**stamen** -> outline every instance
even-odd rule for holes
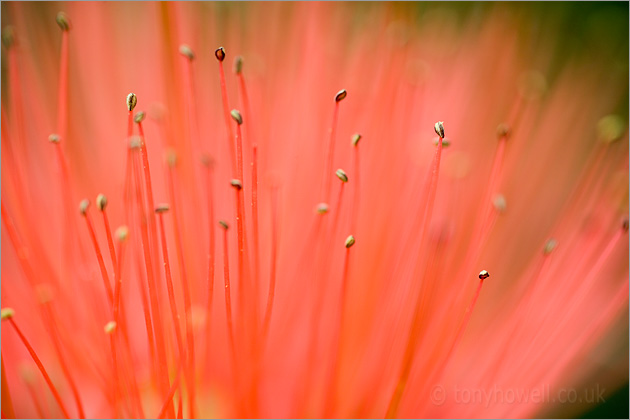
[[[338,169],[335,173],[336,175],[342,182],[347,183],[348,181],[348,177],[344,170],[343,169]]]
[[[194,387],[195,355],[194,337],[192,327],[191,293],[189,287],[187,271],[184,255],[184,249],[182,239],[182,231],[180,226],[175,178],[176,172],[172,164],[167,172],[169,194],[172,206],[174,230],[178,263],[180,267],[180,276],[184,298],[185,321],[187,348],[188,350],[186,379],[189,393],[188,398],[189,414],[194,414],[195,410],[195,391]]]
[[[322,201],[329,202],[330,196],[329,198],[332,178],[328,175],[330,174],[333,162],[334,150],[334,142],[339,110],[339,105],[342,100],[346,98],[347,94],[346,90],[340,90],[335,96],[335,105],[328,143],[328,150],[326,163],[324,169],[324,173],[322,183],[323,188],[322,193]]]
[[[206,314],[206,365],[210,366],[212,345],[211,340],[211,335],[213,304],[214,287],[215,265],[215,225],[214,220],[213,167],[213,159],[208,155],[202,155],[202,162],[206,170],[206,178],[207,200],[209,219],[209,244],[208,267],[208,277],[207,282],[208,292]]]
[[[185,354],[180,325],[180,319],[175,298],[173,285],[167,247],[163,216],[164,213],[168,212],[169,208],[168,204],[162,204],[156,207],[155,211],[158,215],[163,254],[163,261],[167,288],[173,324],[175,330],[180,359],[182,364],[185,358]]]
[[[126,98],[126,102],[128,111],[131,112],[133,111],[137,104],[137,97],[135,93],[129,93]]]
[[[229,227],[226,221],[220,220],[219,224],[224,230],[223,240],[224,250],[224,285],[225,295],[226,315],[228,334],[233,361],[236,359],[236,353],[233,328],[230,287],[229,265],[228,242],[228,231]]]
[[[355,239],[353,235],[349,235],[345,241],[345,246],[346,250],[345,255],[343,269],[339,307],[339,316],[336,331],[334,335],[333,344],[332,364],[329,375],[328,384],[328,391],[325,404],[324,417],[328,418],[333,417],[334,411],[336,404],[338,384],[338,379],[341,357],[343,353],[343,329],[347,302],[349,271],[350,248],[355,244]]]
[[[80,212],[85,219],[89,234],[94,247],[98,263],[101,273],[102,280],[103,280],[108,299],[109,304],[113,305],[113,293],[110,282],[100,248],[93,225],[91,218],[88,212],[89,205],[90,203],[88,199],[83,199],[80,204]],[[103,203],[100,201],[99,209]]]
[[[4,363],[3,356],[0,356],[1,368],[1,402],[2,418],[16,418],[11,396],[10,391],[6,377],[5,368]],[[1,311],[4,312],[4,309]],[[4,319],[4,317],[1,318]]]
[[[232,126],[230,123],[230,110],[228,100],[226,82],[223,64],[226,54],[223,47],[219,47],[215,52],[215,56],[219,62],[220,80],[222,99],[224,111],[224,116],[227,133],[227,145],[231,160],[233,173],[236,174],[237,169],[237,165],[234,147],[233,148],[232,141],[234,137]]]
[[[35,363],[42,374],[46,382],[59,406],[65,419],[71,418],[70,417],[57,390],[42,363],[31,345],[17,325],[13,318],[15,314],[14,310],[10,308],[3,308],[1,311],[1,317],[2,321],[8,321],[14,329],[23,343]]]
[[[181,54],[189,60],[193,60],[195,56],[190,46],[186,45],[187,44],[184,44],[180,45],[179,50],[180,54]]]

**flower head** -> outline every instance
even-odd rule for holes
[[[384,4],[284,3],[3,3],[2,132],[2,417],[456,417],[519,417],[578,414],[599,401],[561,405],[555,397],[563,390],[585,391],[596,382],[611,392],[627,379],[627,369],[628,239],[628,141],[627,118],[627,43],[592,37],[592,47],[563,58],[558,55],[568,44],[560,26],[565,6],[542,6],[525,14],[520,7],[496,4],[458,15],[456,6]],[[600,6],[590,28],[602,28],[597,16],[608,16],[607,27],[617,28],[613,6]]]

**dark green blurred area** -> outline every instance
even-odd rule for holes
[[[546,74],[547,79],[551,84],[569,62],[578,62],[584,66],[590,66],[594,69],[606,69],[605,78],[623,81],[620,87],[626,91],[625,98],[614,111],[622,115],[628,115],[629,43],[629,2],[588,1],[584,2],[545,2],[433,2],[395,3],[394,7],[399,8],[401,13],[416,16],[420,22],[423,15],[440,9],[456,20],[458,25],[465,27],[475,21],[482,26],[484,17],[497,10],[519,20],[522,26],[518,28],[525,54],[535,54],[542,46],[553,45],[555,53]]]
[[[629,405],[629,394],[630,390],[627,382],[624,386],[615,393],[604,403],[597,406],[583,414],[580,418],[589,419],[607,418],[614,419],[619,419],[628,418],[630,408]]]

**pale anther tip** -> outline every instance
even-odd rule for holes
[[[238,123],[236,124],[242,125],[243,123],[243,119],[241,113],[237,109],[233,109],[230,113],[232,118]]]
[[[342,182],[347,183],[348,181],[348,177],[344,170],[342,169],[338,169],[335,173],[336,175]]]
[[[338,102],[339,102],[346,98],[347,94],[347,92],[345,89],[341,89],[335,96],[335,101]]]
[[[162,213],[168,212],[170,208],[169,204],[163,203],[161,204],[160,204],[155,208],[155,212],[159,214]]]
[[[479,277],[482,281],[483,280],[489,277],[489,273],[485,270],[483,270],[479,273]]]
[[[107,197],[103,194],[99,194],[96,199],[96,204],[99,211],[103,211],[106,207],[108,203]]]
[[[146,113],[144,111],[140,111],[134,115],[134,122],[138,124],[142,122],[145,118],[146,117]]]
[[[545,245],[543,249],[543,253],[544,255],[548,255],[552,253],[557,246],[557,242],[554,238],[550,238],[545,244]]]
[[[90,203],[89,199],[86,198],[81,201],[79,205],[80,214],[84,216],[85,216],[89,207]]]
[[[234,62],[234,73],[237,75],[241,74],[243,65],[243,57],[239,55],[240,56],[236,56]]]
[[[323,203],[319,203],[316,207],[316,212],[319,214],[324,214],[328,212],[329,208],[328,204],[321,202]]]
[[[62,30],[63,31],[69,31],[70,29],[70,22],[68,16],[63,12],[59,12],[56,16],[56,21],[59,26]]]
[[[443,121],[439,121],[435,123],[434,128],[437,135],[443,139],[444,139],[445,135],[445,132],[444,128]]]
[[[129,234],[129,230],[127,226],[123,225],[116,229],[115,234],[116,237],[119,242],[125,242],[128,238]]]
[[[192,48],[186,44],[182,44],[179,48],[179,51],[183,56],[192,61],[194,58],[194,54]]]
[[[0,316],[1,320],[4,320],[12,318],[15,314],[15,310],[9,307],[5,307],[7,308],[2,308],[0,311]]]
[[[345,247],[348,248],[352,247],[355,243],[356,242],[354,236],[352,235],[350,235],[346,238],[345,243]]]
[[[117,326],[117,323],[114,321],[110,321],[104,326],[104,330],[106,334],[110,334],[114,332]]]
[[[224,48],[222,47],[220,47],[215,50],[215,57],[221,62],[225,59],[226,53]]]
[[[126,103],[128,111],[133,111],[137,104],[137,95],[134,93],[129,93],[126,98]]]
[[[58,134],[54,133],[51,133],[48,138],[49,142],[56,144],[60,142],[60,137]]]

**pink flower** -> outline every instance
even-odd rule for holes
[[[628,130],[618,103],[627,104],[627,50],[596,38],[589,52],[559,59],[565,45],[555,18],[499,3],[459,21],[451,7],[432,5],[299,3],[66,3],[3,3],[2,132],[2,417],[499,417],[576,416],[602,401],[628,380]]]

